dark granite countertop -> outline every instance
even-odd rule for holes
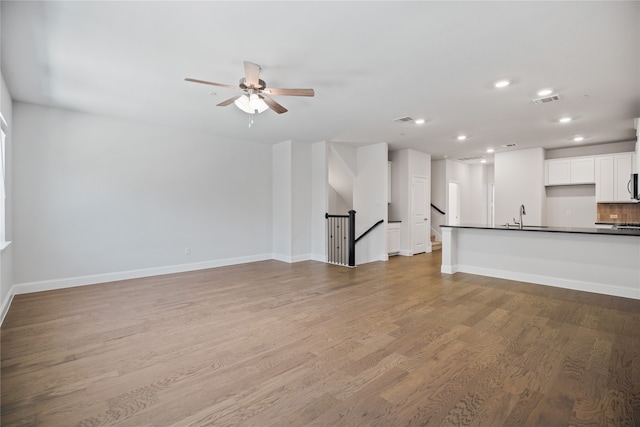
[[[460,225],[439,225],[443,228],[457,228],[478,229],[482,229],[506,231],[527,232],[540,232],[563,233],[591,234],[604,235],[614,235],[635,236],[640,237],[640,230],[636,229],[595,228],[559,227],[525,225],[523,229],[519,229],[517,226],[511,225],[508,229],[505,225],[498,226],[494,226],[467,224],[462,224]]]

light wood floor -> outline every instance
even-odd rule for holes
[[[16,296],[1,329],[1,420],[3,426],[202,426],[206,425],[299,426],[377,425],[382,426],[640,426],[640,301],[578,292],[464,274],[440,275],[440,252],[412,257],[394,257],[387,263],[374,263],[351,269],[314,262],[291,264],[269,261],[196,272]]]

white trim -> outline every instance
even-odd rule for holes
[[[452,273],[445,272],[445,266],[441,267],[441,272],[451,274],[454,272],[459,272],[510,280],[575,290],[629,298],[636,299],[640,299],[640,291],[633,289],[612,285],[607,285],[599,283],[559,278],[528,273],[523,273],[505,270],[479,267],[470,265],[457,265],[452,267]]]
[[[193,271],[199,270],[268,260],[272,259],[269,253],[249,256],[224,259],[177,265],[134,270],[94,275],[22,283],[14,284],[10,289],[0,309],[0,327],[8,311],[15,295],[89,285],[146,277]]]
[[[2,303],[0,310],[0,326],[1,326],[3,322],[8,311],[14,296],[14,287],[11,287],[6,298],[5,299]]]
[[[311,254],[300,255],[292,256],[280,254],[272,254],[272,259],[283,262],[290,263],[295,263],[305,261],[312,260],[313,258]]]
[[[449,274],[453,274],[459,271],[458,266],[456,265],[441,265],[441,273]]]
[[[31,282],[15,284],[12,288],[14,295],[81,286],[146,277],[177,273],[213,268],[246,263],[262,261],[271,259],[270,254],[262,254],[250,256],[224,259],[177,265],[134,270],[94,275]]]
[[[4,251],[12,242],[13,241],[4,241],[0,242],[0,252]]]
[[[322,255],[312,254],[310,258],[310,260],[327,263],[328,261],[328,256],[326,255]]]

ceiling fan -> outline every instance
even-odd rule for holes
[[[314,89],[295,89],[273,88],[267,87],[265,82],[259,78],[260,66],[252,62],[244,61],[245,76],[240,81],[238,86],[224,84],[196,79],[190,78],[185,78],[186,81],[203,84],[205,84],[239,90],[244,93],[230,98],[217,104],[217,106],[226,106],[233,103],[242,110],[250,114],[260,113],[269,108],[279,114],[289,111],[270,97],[270,95],[297,96],[301,96],[314,97]]]

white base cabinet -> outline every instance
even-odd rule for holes
[[[392,254],[396,254],[400,252],[401,240],[401,223],[387,223],[387,253],[391,255]]]

